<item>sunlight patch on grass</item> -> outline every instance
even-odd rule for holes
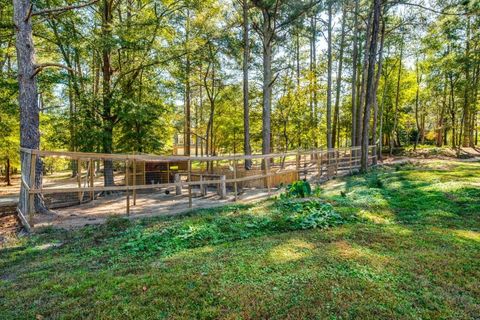
[[[356,206],[380,208],[384,208],[388,207],[388,201],[382,194],[379,190],[371,188],[372,189],[357,190],[359,191],[352,192],[351,198],[352,200],[352,204]]]
[[[45,243],[47,244],[42,244],[34,247],[33,246],[32,251],[42,251],[47,250],[51,248],[61,247],[62,243]]]
[[[206,255],[211,254],[215,252],[215,246],[209,245],[202,246],[202,247],[187,249],[179,252],[171,255],[172,256],[167,257],[157,264],[153,263],[154,267],[156,265],[160,265],[160,266],[166,261],[173,261],[177,259],[182,259],[197,256]]]
[[[282,263],[294,261],[302,259],[310,256],[312,251],[316,247],[311,243],[297,239],[290,239],[287,243],[279,245],[271,250],[269,254],[270,259],[274,262],[278,263]]]
[[[390,233],[394,233],[396,235],[405,236],[409,236],[413,234],[413,231],[410,229],[400,226],[402,225],[395,224],[393,224],[386,227],[386,230],[390,232]]]
[[[468,240],[473,240],[479,242],[480,242],[480,232],[478,232],[470,230],[453,230],[453,234],[460,238]]]
[[[433,221],[440,220],[444,218],[452,218],[457,216],[456,214],[450,211],[447,211],[443,209],[439,208],[433,208],[429,210],[426,210],[423,215],[432,219],[435,219],[431,221]]]
[[[368,266],[368,268],[374,268],[375,270],[379,270],[383,267],[389,262],[389,258],[383,255],[377,253],[370,249],[366,247],[362,247],[357,245],[353,245],[345,240],[341,240],[332,244],[332,252],[333,256],[339,257],[346,260],[351,260],[359,262]]]
[[[451,191],[455,191],[469,184],[464,182],[456,181],[450,180],[452,181],[440,182],[442,181],[437,181],[434,183],[425,186],[417,188],[422,191],[442,191],[446,192]]]
[[[359,217],[360,217],[364,218],[376,224],[391,224],[392,222],[391,220],[385,217],[380,216],[376,213],[366,210],[362,210],[358,213]]]

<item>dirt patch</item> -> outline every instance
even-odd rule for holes
[[[428,159],[426,158],[443,159],[480,159],[480,149],[476,148],[461,148],[455,149],[447,147],[438,148],[434,147],[430,148],[423,148],[415,150],[406,150],[401,153],[402,156],[406,156],[412,158],[421,158]]]
[[[0,216],[0,244],[4,242],[7,238],[12,236],[18,233],[22,228],[22,227],[21,223],[16,215],[17,214],[10,214],[6,215]]]

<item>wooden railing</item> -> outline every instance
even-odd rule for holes
[[[133,205],[136,205],[136,191],[155,188],[174,188],[177,192],[183,188],[188,188],[188,195],[189,207],[192,207],[192,186],[199,186],[203,192],[206,185],[218,184],[224,191],[225,197],[227,184],[233,186],[234,200],[237,200],[239,184],[262,179],[266,188],[270,193],[272,178],[294,172],[296,180],[313,172],[320,178],[327,179],[338,174],[338,170],[352,172],[360,167],[361,151],[359,147],[324,150],[320,149],[295,151],[290,152],[269,154],[214,156],[163,156],[140,154],[109,154],[36,150],[21,148],[22,174],[22,186],[20,194],[18,213],[24,224],[32,226],[35,209],[34,199],[36,194],[42,195],[68,193],[78,193],[81,204],[84,193],[88,193],[93,200],[96,192],[124,191],[127,195],[126,212],[130,213],[130,193],[133,197]],[[74,187],[57,187],[35,186],[35,165],[38,158],[61,158],[78,161],[80,169],[82,163],[87,163],[87,168],[84,181],[82,181],[82,171],[78,175],[78,185]],[[173,182],[137,185],[135,181],[136,173],[136,165],[138,161],[153,162],[188,162],[187,170],[179,174],[187,179],[175,179]],[[102,186],[94,185],[94,169],[95,163],[106,160],[119,161],[124,163],[125,173],[125,185]],[[248,159],[261,161],[261,166],[255,174],[242,176],[242,161]],[[229,162],[229,176],[220,172],[215,172],[213,162]],[[375,146],[370,146],[368,160],[372,161],[376,157]],[[211,172],[205,172],[200,169],[203,163],[207,163],[207,167]],[[129,167],[133,167],[133,181],[129,181]],[[195,176],[202,177],[195,181],[191,178]],[[197,168],[192,168],[193,163],[197,163]],[[24,217],[28,214],[28,220]]]

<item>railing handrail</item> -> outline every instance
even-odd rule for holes
[[[209,156],[166,156],[150,154],[127,154],[84,152],[62,151],[55,151],[32,149],[21,147],[19,151],[30,154],[34,154],[41,157],[68,158],[74,160],[127,160],[161,162],[172,162],[195,161],[211,161],[234,160],[258,159],[273,158],[277,158],[300,155],[316,154],[323,154],[345,150],[360,150],[361,146],[355,146],[353,147],[327,149],[321,149],[299,150],[280,153],[241,155]],[[369,145],[369,149],[375,147],[375,145]]]

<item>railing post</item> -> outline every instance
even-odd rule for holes
[[[176,191],[176,195],[181,195],[182,193],[182,187],[180,181],[181,183],[181,177],[179,173],[176,173],[175,176],[175,180],[174,178],[176,186],[175,187]]]
[[[222,199],[224,199],[226,196],[226,177],[225,175],[221,175],[220,178],[221,182],[220,183],[219,194]]]
[[[330,177],[331,173],[331,149],[327,148],[327,171],[326,169],[327,181]]]
[[[136,203],[136,169],[136,160],[134,157],[133,162],[133,175],[132,179],[133,193],[133,204],[135,207]]]
[[[307,164],[307,155],[305,152],[304,155],[303,160],[304,158],[303,169],[304,178],[306,181],[308,173]]]
[[[189,206],[189,208],[192,208],[192,187],[190,183],[191,181],[191,161],[189,158],[188,163],[188,183],[189,181],[188,188]]]
[[[300,152],[297,148],[296,161],[296,166],[297,178],[300,179]]]
[[[201,194],[202,196],[206,196],[207,192],[207,188],[205,184],[201,183],[204,181],[204,178],[202,174],[200,174],[199,177],[200,183],[201,181],[200,188]],[[208,178],[207,179],[208,181]]]
[[[339,158],[340,156],[339,150],[340,152],[339,148],[338,148],[334,151],[336,155],[335,168],[335,176],[338,176]]]
[[[351,174],[353,173],[352,166],[352,152],[353,152],[352,148],[350,148],[349,157],[349,173]]]
[[[94,183],[94,175],[95,173],[94,168],[94,164],[93,159],[90,159],[89,162],[89,172],[87,176],[88,182],[89,187],[92,188],[90,192],[90,198],[93,202],[94,198],[94,189],[93,191]]]
[[[81,184],[82,166],[82,162],[79,157],[79,159],[77,161],[77,181],[78,187],[79,189],[81,188]],[[79,191],[78,194],[79,203],[81,204],[83,199],[83,195],[81,191]]]
[[[234,169],[233,176],[234,174],[234,201],[237,201],[238,193],[237,175],[237,161],[234,157],[233,163]]]
[[[129,166],[130,162],[131,161],[127,160],[125,162],[125,175],[126,193],[126,213],[128,217],[130,214],[130,200],[129,181]]]
[[[323,150],[320,150],[320,179],[323,175]]]
[[[167,183],[170,183],[170,162],[167,161],[166,163],[167,165]]]
[[[320,158],[318,150],[316,150],[315,154],[316,154],[315,158],[316,157],[317,168],[319,176],[321,177],[321,167]],[[321,151],[320,152],[321,154]]]
[[[270,158],[268,156],[264,159],[265,163],[264,170],[265,180],[268,192],[270,195],[271,189],[270,184],[269,169],[270,163]]]

